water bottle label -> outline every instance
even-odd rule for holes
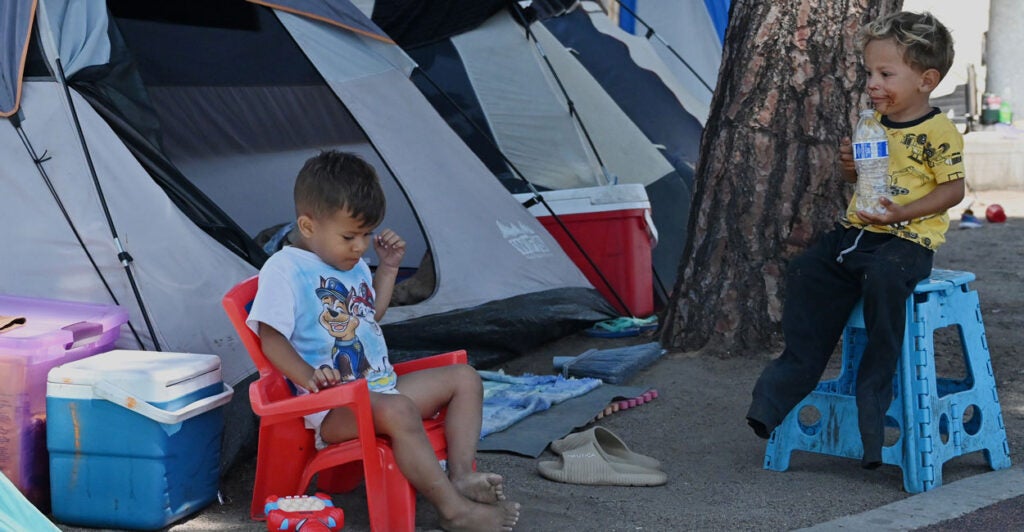
[[[875,159],[884,157],[888,157],[888,151],[887,140],[874,141],[858,142],[853,144],[854,158],[858,160]]]

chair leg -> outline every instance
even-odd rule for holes
[[[303,445],[294,439],[288,442],[291,445],[281,445],[284,439],[279,434],[284,431],[260,430],[255,479],[251,504],[251,519],[265,519],[264,509],[266,498],[272,495],[284,496],[298,494],[305,487],[299,485],[306,459],[302,456]],[[292,452],[284,452],[287,448]]]
[[[413,531],[415,527],[416,506],[415,491],[397,467],[392,450],[384,445],[379,445],[378,449],[383,469],[383,477],[377,482],[373,482],[367,476],[367,497],[372,530],[401,531]]]

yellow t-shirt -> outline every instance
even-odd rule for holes
[[[896,123],[875,114],[887,133],[889,157],[889,196],[893,202],[902,205],[915,201],[934,190],[938,184],[965,178],[962,150],[963,138],[952,122],[935,107],[930,113],[919,119],[910,122]],[[888,233],[914,242],[933,250],[945,242],[945,233],[950,225],[947,211],[904,222],[883,226],[866,224],[856,216],[856,193],[849,203],[844,219],[840,222],[847,227],[856,227],[879,233]]]

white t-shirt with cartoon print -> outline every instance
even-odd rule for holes
[[[387,355],[387,348],[380,326],[375,322],[374,295],[370,268],[362,259],[350,271],[343,271],[328,265],[312,252],[287,246],[270,257],[259,273],[259,287],[246,324],[258,334],[258,323],[262,322],[274,328],[288,339],[302,358],[314,368],[327,364],[338,368],[344,381],[366,377],[369,390],[376,392],[390,392],[395,388],[397,377]]]

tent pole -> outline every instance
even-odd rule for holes
[[[83,239],[42,164],[50,159],[45,151],[41,156],[37,154],[26,133],[21,126],[21,109],[9,118],[11,122],[28,153],[69,226],[72,232],[114,303],[120,305],[119,301],[88,248]],[[143,345],[141,338],[130,320],[127,324],[132,334],[139,345]]]
[[[615,288],[610,283],[596,263],[585,250],[533,183],[528,180],[518,168],[504,153],[491,138],[448,93],[441,88],[424,70],[417,66],[418,70],[439,94],[443,95],[446,101],[491,145],[518,178],[522,180],[534,196],[523,206],[527,208],[537,203],[541,203],[592,268],[605,286],[613,296],[618,304],[632,317],[637,317],[630,307],[626,304]]]
[[[678,52],[667,42],[648,24],[642,19],[631,9],[620,0],[615,0],[619,7],[627,12],[634,19],[644,25],[647,29],[645,36],[648,40],[653,36],[667,48],[697,79],[705,87],[713,94],[714,90]]]
[[[53,59],[57,68],[57,73],[65,95],[82,149],[109,228],[116,248],[118,252],[117,256],[125,271],[144,320],[146,324],[156,351],[162,350],[154,328],[131,269],[132,257],[122,246],[94,165],[67,82],[60,57]],[[141,348],[146,348],[140,342]]]
[[[570,96],[540,43],[532,31],[528,22],[522,12],[522,8],[515,4],[511,8],[524,27],[527,39],[532,41],[559,88],[567,104],[569,112],[578,125],[584,136],[602,171],[606,184],[615,184],[616,179],[606,167],[581,117],[576,109],[574,101]]]

